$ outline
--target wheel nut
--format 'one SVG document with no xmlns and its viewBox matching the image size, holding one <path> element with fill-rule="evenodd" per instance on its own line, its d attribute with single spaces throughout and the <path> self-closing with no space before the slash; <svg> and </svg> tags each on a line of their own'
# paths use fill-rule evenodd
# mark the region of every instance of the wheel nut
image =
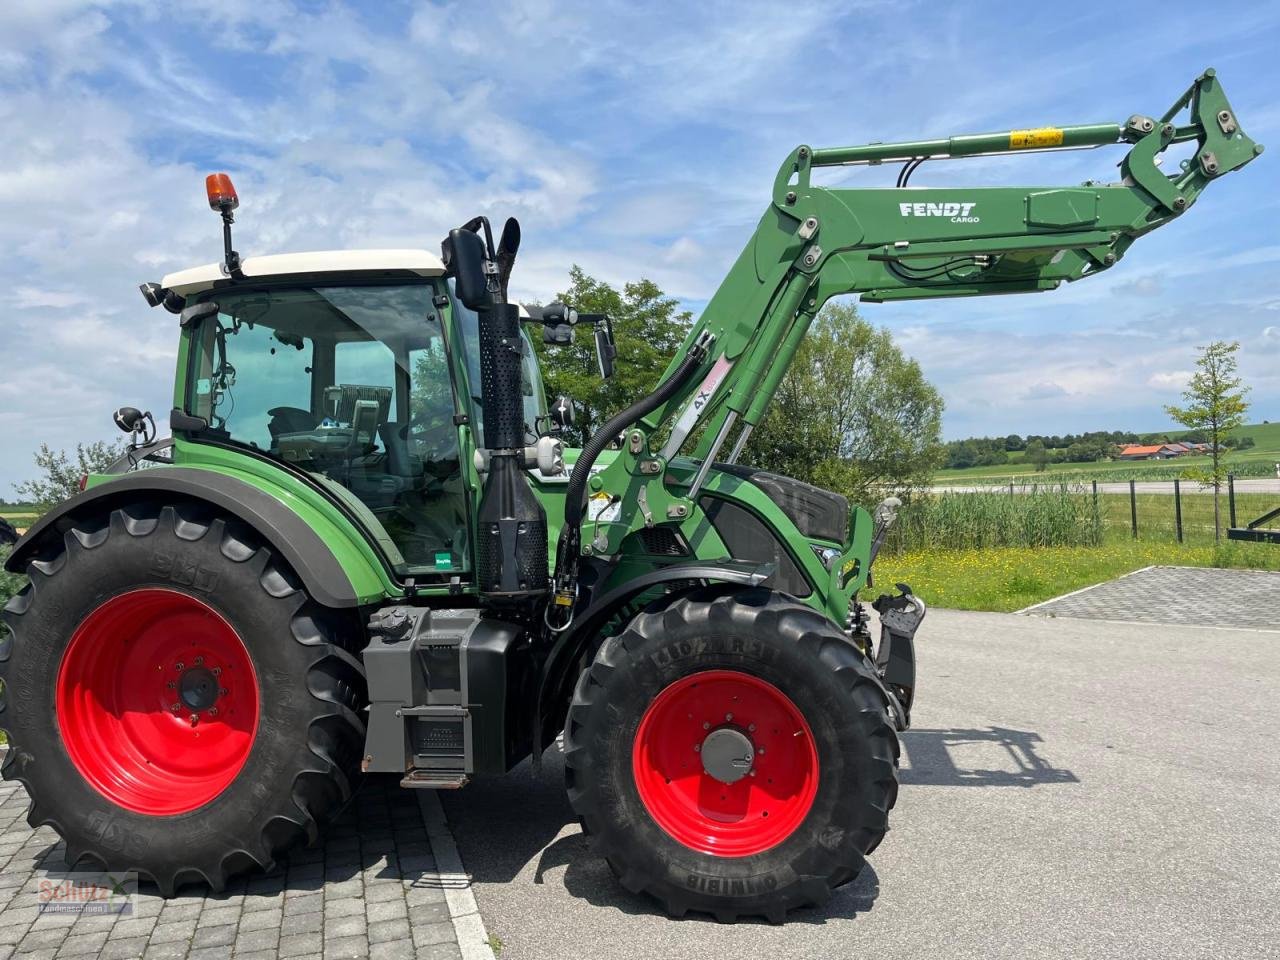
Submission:
<svg viewBox="0 0 1280 960">
<path fill-rule="evenodd" d="M 222 671 L 220 667 L 213 667 L 211 673 L 216 677 L 220 676 Z"/>
<path fill-rule="evenodd" d="M 726 713 L 725 718 L 726 722 L 734 720 L 733 719 L 733 714 L 731 713 Z"/>
<path fill-rule="evenodd" d="M 201 656 L 196 656 L 193 661 L 195 665 L 199 666 L 204 663 L 204 658 Z"/>
<path fill-rule="evenodd" d="M 709 722 L 703 722 L 702 726 L 704 730 L 709 730 L 710 726 Z"/>
<path fill-rule="evenodd" d="M 701 744 L 695 744 L 693 748 L 695 752 L 700 752 L 701 748 Z"/>
<path fill-rule="evenodd" d="M 752 723 L 748 725 L 748 731 L 750 732 L 754 732 L 756 728 L 756 725 Z"/>
<path fill-rule="evenodd" d="M 185 666 L 184 662 L 180 661 L 175 664 L 175 670 L 180 671 L 184 670 Z"/>
<path fill-rule="evenodd" d="M 166 684 L 168 689 L 175 689 L 177 685 L 175 681 L 170 681 Z"/>
<path fill-rule="evenodd" d="M 181 705 L 178 703 L 173 703 L 170 708 L 171 712 L 175 714 L 179 713 L 181 709 Z"/>
<path fill-rule="evenodd" d="M 199 721 L 199 717 L 196 713 L 189 716 L 189 722 L 192 727 L 198 726 Z"/>
<path fill-rule="evenodd" d="M 218 709 L 215 705 L 215 707 L 210 707 L 207 712 L 209 716 L 218 716 Z"/>
</svg>

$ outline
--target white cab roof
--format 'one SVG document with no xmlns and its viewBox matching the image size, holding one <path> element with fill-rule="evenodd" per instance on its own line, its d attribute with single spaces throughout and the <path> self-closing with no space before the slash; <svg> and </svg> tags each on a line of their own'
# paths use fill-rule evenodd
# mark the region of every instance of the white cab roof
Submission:
<svg viewBox="0 0 1280 960">
<path fill-rule="evenodd" d="M 246 277 L 255 278 L 313 273 L 352 272 L 406 271 L 429 277 L 442 275 L 445 269 L 439 257 L 425 250 L 407 249 L 325 251 L 249 257 L 243 260 L 241 268 Z M 221 262 L 174 272 L 164 277 L 160 286 L 184 296 L 211 288 L 215 282 L 226 278 Z"/>
</svg>

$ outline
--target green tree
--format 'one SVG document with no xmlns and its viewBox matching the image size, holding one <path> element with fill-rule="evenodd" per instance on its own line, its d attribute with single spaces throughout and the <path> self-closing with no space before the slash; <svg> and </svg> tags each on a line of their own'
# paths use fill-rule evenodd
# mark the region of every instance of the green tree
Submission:
<svg viewBox="0 0 1280 960">
<path fill-rule="evenodd" d="M 1037 472 L 1042 472 L 1046 470 L 1050 459 L 1050 455 L 1042 439 L 1036 438 L 1026 445 L 1024 457 L 1026 461 L 1033 464 Z"/>
<path fill-rule="evenodd" d="M 680 311 L 678 301 L 665 295 L 654 282 L 644 279 L 623 285 L 621 291 L 588 275 L 575 265 L 570 272 L 570 287 L 557 297 L 581 313 L 603 313 L 611 317 L 618 353 L 614 376 L 607 380 L 600 379 L 591 330 L 579 330 L 573 345 L 554 347 L 543 345 L 539 336 L 533 331 L 549 402 L 563 394 L 573 399 L 578 409 L 577 430 L 567 440 L 577 445 L 606 419 L 650 392 L 684 339 L 693 316 L 687 311 Z"/>
<path fill-rule="evenodd" d="M 15 485 L 15 489 L 23 498 L 37 506 L 43 512 L 52 506 L 77 494 L 82 475 L 101 472 L 123 455 L 126 445 L 124 441 L 98 442 L 76 445 L 74 461 L 64 450 L 54 451 L 43 442 L 33 460 L 40 473 L 37 478 Z"/>
<path fill-rule="evenodd" d="M 1210 446 L 1211 465 L 1208 470 L 1197 468 L 1186 471 L 1184 477 L 1214 488 L 1215 539 L 1221 539 L 1220 492 L 1226 480 L 1225 441 L 1227 434 L 1243 425 L 1248 406 L 1246 399 L 1248 389 L 1236 375 L 1238 342 L 1215 341 L 1202 349 L 1196 363 L 1198 368 L 1183 395 L 1186 406 L 1167 405 L 1166 413 L 1185 428 L 1202 432 Z"/>
<path fill-rule="evenodd" d="M 940 438 L 943 402 L 939 393 L 926 381 L 917 363 L 901 353 L 887 330 L 875 328 L 860 317 L 853 305 L 832 303 L 819 313 L 764 418 L 750 437 L 743 461 L 844 493 L 864 504 L 877 499 L 885 486 L 908 493 L 929 483 L 944 454 Z"/>
</svg>

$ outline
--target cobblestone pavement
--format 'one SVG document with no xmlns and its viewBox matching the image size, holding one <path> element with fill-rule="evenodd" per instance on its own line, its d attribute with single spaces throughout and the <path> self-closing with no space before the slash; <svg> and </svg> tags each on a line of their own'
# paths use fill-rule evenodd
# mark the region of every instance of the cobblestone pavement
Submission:
<svg viewBox="0 0 1280 960">
<path fill-rule="evenodd" d="M 161 960 L 264 960 L 268 958 L 376 958 L 380 960 L 454 960 L 461 956 L 415 791 L 401 789 L 394 780 L 369 778 L 345 816 L 329 830 L 322 846 L 297 852 L 276 874 L 237 879 L 222 894 L 210 894 L 205 887 L 185 887 L 176 898 L 166 901 L 144 883 L 131 916 L 81 916 L 38 913 L 38 885 L 42 879 L 57 880 L 65 874 L 62 843 L 49 827 L 33 830 L 26 824 L 27 796 L 20 784 L 0 782 L 0 960 L 48 960 L 67 957 Z"/>
<path fill-rule="evenodd" d="M 1078 592 L 1054 599 L 1022 611 L 1029 615 L 1175 624 L 1192 624 L 1225 627 L 1280 630 L 1280 572 L 1180 567 L 1151 567 Z"/>
</svg>

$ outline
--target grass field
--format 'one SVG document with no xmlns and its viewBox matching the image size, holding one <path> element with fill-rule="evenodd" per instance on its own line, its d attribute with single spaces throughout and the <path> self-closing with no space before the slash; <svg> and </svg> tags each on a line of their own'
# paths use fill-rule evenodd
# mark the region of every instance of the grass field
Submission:
<svg viewBox="0 0 1280 960">
<path fill-rule="evenodd" d="M 1098 547 L 1013 547 L 959 550 L 927 550 L 880 557 L 875 566 L 876 581 L 882 586 L 906 581 L 929 605 L 967 610 L 1012 611 L 1152 565 L 1171 565 L 1280 570 L 1280 545 L 1227 543 L 1215 549 L 1212 543 L 1182 544 L 1110 538 Z"/>
<path fill-rule="evenodd" d="M 1031 465 L 1022 461 L 1022 452 L 1010 453 L 1011 462 L 1003 465 L 939 470 L 934 481 L 940 484 L 967 482 L 1007 482 L 1020 479 L 1039 481 L 1051 480 L 1113 481 L 1174 479 L 1190 468 L 1208 469 L 1212 461 L 1207 457 L 1185 457 L 1170 461 L 1102 462 L 1049 464 L 1044 472 L 1037 473 Z M 1275 463 L 1280 461 L 1280 423 L 1246 425 L 1235 432 L 1235 436 L 1252 437 L 1256 445 L 1252 448 L 1227 455 L 1228 468 L 1239 477 L 1275 477 Z M 1165 434 L 1155 434 L 1143 439 L 1159 439 Z"/>
</svg>

